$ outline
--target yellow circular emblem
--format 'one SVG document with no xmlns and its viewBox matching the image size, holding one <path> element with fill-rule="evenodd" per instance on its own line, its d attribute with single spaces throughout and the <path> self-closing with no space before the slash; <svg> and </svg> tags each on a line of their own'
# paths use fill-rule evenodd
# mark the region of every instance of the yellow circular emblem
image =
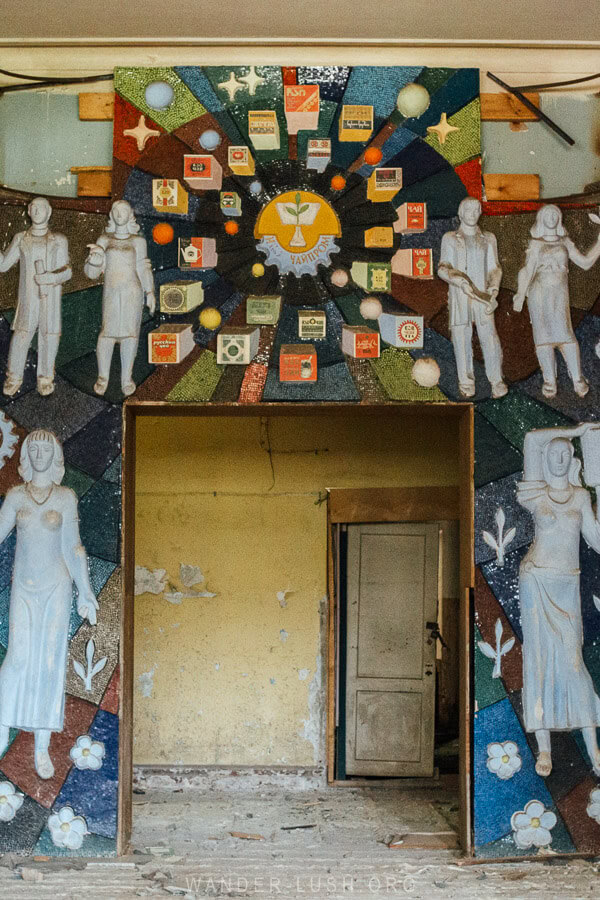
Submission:
<svg viewBox="0 0 600 900">
<path fill-rule="evenodd" d="M 261 241 L 257 247 L 267 255 L 267 262 L 278 265 L 282 272 L 290 271 L 296 274 L 315 273 L 317 264 L 329 264 L 329 255 L 339 250 L 333 239 L 341 236 L 340 221 L 332 206 L 322 197 L 314 193 L 301 190 L 292 190 L 278 195 L 263 208 L 257 219 L 254 232 L 256 239 Z"/>
</svg>

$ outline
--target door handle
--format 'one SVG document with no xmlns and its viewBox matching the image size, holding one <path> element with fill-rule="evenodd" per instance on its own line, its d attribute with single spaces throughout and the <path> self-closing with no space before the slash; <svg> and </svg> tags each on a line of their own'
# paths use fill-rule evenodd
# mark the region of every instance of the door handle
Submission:
<svg viewBox="0 0 600 900">
<path fill-rule="evenodd" d="M 430 638 L 439 640 L 442 645 L 445 649 L 449 649 L 448 645 L 444 639 L 439 629 L 439 626 L 437 622 L 427 622 L 426 627 L 430 632 Z"/>
</svg>

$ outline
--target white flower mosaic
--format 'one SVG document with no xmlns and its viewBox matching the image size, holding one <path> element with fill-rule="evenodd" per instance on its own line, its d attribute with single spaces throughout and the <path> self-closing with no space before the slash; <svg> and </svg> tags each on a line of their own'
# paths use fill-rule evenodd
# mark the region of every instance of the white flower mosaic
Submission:
<svg viewBox="0 0 600 900">
<path fill-rule="evenodd" d="M 593 819 L 600 825 L 600 788 L 596 786 L 590 793 L 586 811 L 589 817 Z"/>
<path fill-rule="evenodd" d="M 101 768 L 103 759 L 105 755 L 105 748 L 102 742 L 95 741 L 87 734 L 78 737 L 75 744 L 70 751 L 70 757 L 77 768 L 81 770 L 87 769 L 96 771 Z"/>
<path fill-rule="evenodd" d="M 13 785 L 9 782 L 0 782 L 0 822 L 8 822 L 12 820 L 22 805 L 24 798 L 22 794 L 17 793 Z"/>
<path fill-rule="evenodd" d="M 65 849 L 74 850 L 79 849 L 82 845 L 84 837 L 88 833 L 86 820 L 81 816 L 76 816 L 72 808 L 68 806 L 62 808 L 56 813 L 50 816 L 48 820 L 48 825 L 53 843 L 57 847 Z"/>
<path fill-rule="evenodd" d="M 524 810 L 515 812 L 511 818 L 511 825 L 516 846 L 521 849 L 527 849 L 533 846 L 538 847 L 547 847 L 552 841 L 551 829 L 557 824 L 557 817 L 552 811 L 546 810 L 543 804 L 537 800 L 531 800 L 526 805 Z"/>
<path fill-rule="evenodd" d="M 522 767 L 522 761 L 518 751 L 518 746 L 511 741 L 500 743 L 490 743 L 487 748 L 488 756 L 486 763 L 488 770 L 502 780 L 507 780 L 513 777 Z"/>
</svg>

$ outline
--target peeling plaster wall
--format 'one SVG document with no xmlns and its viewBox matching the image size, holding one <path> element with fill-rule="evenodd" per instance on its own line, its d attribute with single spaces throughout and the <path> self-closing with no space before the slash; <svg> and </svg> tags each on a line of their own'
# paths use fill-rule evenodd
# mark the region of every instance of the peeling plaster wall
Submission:
<svg viewBox="0 0 600 900">
<path fill-rule="evenodd" d="M 134 760 L 137 764 L 313 766 L 324 760 L 324 676 L 323 641 L 326 617 L 326 504 L 317 501 L 327 487 L 384 487 L 457 483 L 456 426 L 452 421 L 411 416 L 401 421 L 356 421 L 350 409 L 344 417 L 202 418 L 178 417 L 140 418 L 137 425 L 136 565 L 166 570 L 166 592 L 138 594 L 135 606 Z M 188 589 L 180 579 L 180 564 L 198 565 L 205 580 Z M 215 593 L 214 597 L 194 596 L 195 592 Z"/>
</svg>

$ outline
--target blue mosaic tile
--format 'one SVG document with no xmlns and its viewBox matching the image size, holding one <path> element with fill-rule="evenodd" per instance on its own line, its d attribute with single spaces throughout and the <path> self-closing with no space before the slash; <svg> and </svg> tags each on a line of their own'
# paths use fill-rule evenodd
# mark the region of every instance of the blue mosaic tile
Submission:
<svg viewBox="0 0 600 900">
<path fill-rule="evenodd" d="M 345 363 L 337 363 L 323 368 L 318 371 L 318 382 L 311 384 L 303 384 L 284 382 L 279 382 L 278 368 L 273 366 L 269 367 L 262 401 L 300 401 L 305 402 L 318 401 L 360 401 L 360 395 Z"/>
<path fill-rule="evenodd" d="M 522 455 L 502 436 L 498 430 L 476 411 L 474 417 L 474 435 L 475 455 L 474 482 L 476 488 L 512 473 L 522 471 L 523 463 Z"/>
<path fill-rule="evenodd" d="M 511 832 L 510 834 L 489 843 L 475 846 L 475 856 L 482 859 L 499 859 L 527 857 L 537 856 L 537 848 L 533 847 L 525 850 L 518 848 L 515 843 Z M 552 831 L 552 840 L 550 848 L 554 853 L 566 854 L 576 852 L 576 848 L 562 819 L 556 807 L 546 807 L 557 815 L 557 822 Z"/>
<path fill-rule="evenodd" d="M 542 376 L 539 371 L 520 384 L 521 389 L 563 415 L 574 421 L 598 421 L 600 417 L 600 363 L 594 349 L 600 338 L 600 317 L 588 314 L 575 331 L 580 347 L 582 370 L 590 385 L 590 390 L 584 398 L 579 398 L 574 392 L 572 383 L 561 355 L 556 352 L 557 364 L 557 384 L 558 388 L 556 397 L 547 399 L 541 394 Z"/>
<path fill-rule="evenodd" d="M 243 301 L 243 295 L 237 292 L 230 293 L 224 300 L 214 299 L 211 293 L 208 290 L 205 294 L 205 306 L 214 306 L 219 309 L 222 317 L 222 325 L 225 325 L 233 313 L 240 305 Z M 213 340 L 217 330 L 210 330 L 200 326 L 194 334 L 194 342 L 201 347 L 207 347 L 209 343 Z M 222 280 L 210 286 L 215 289 L 214 293 L 216 296 L 218 286 L 226 283 Z M 209 294 L 210 299 L 207 299 L 207 294 Z"/>
<path fill-rule="evenodd" d="M 37 391 L 32 391 L 5 406 L 6 414 L 29 431 L 39 428 L 46 428 L 52 431 L 62 443 L 66 441 L 88 423 L 103 410 L 107 408 L 107 403 L 98 397 L 83 394 L 58 374 L 55 380 L 55 391 L 49 396 L 41 396 Z"/>
<path fill-rule="evenodd" d="M 109 406 L 102 412 L 88 423 L 86 427 L 78 432 L 63 445 L 65 460 L 97 479 L 101 477 L 110 464 L 120 452 L 121 448 L 122 425 L 121 420 L 121 408 L 116 406 Z"/>
<path fill-rule="evenodd" d="M 67 805 L 72 807 L 78 815 L 83 815 L 92 834 L 112 838 L 116 837 L 117 819 L 118 754 L 118 716 L 99 709 L 88 732 L 92 739 L 103 743 L 105 748 L 105 756 L 101 767 L 98 771 L 82 770 L 72 767 L 54 804 L 54 811 Z"/>
<path fill-rule="evenodd" d="M 343 99 L 343 104 L 366 104 L 373 105 L 375 116 L 386 119 L 396 108 L 396 102 L 400 89 L 409 83 L 415 82 L 422 71 L 422 67 L 372 66 L 354 66 L 350 74 Z"/>
<path fill-rule="evenodd" d="M 60 374 L 84 394 L 96 398 L 93 388 L 98 376 L 97 360 L 95 351 L 60 367 Z M 133 369 L 133 381 L 139 386 L 156 368 L 148 362 L 147 339 L 147 334 L 157 326 L 157 318 L 149 318 L 146 308 L 141 329 L 139 343 Z M 108 387 L 104 395 L 104 400 L 113 403 L 121 403 L 124 398 L 121 390 L 120 377 L 120 354 L 119 347 L 115 346 L 111 362 L 111 367 Z"/>
<path fill-rule="evenodd" d="M 82 542 L 90 555 L 111 561 L 115 563 L 119 562 L 120 546 L 121 504 L 119 484 L 111 482 L 103 478 L 95 483 L 80 501 L 79 506 L 80 530 Z"/>
<path fill-rule="evenodd" d="M 122 458 L 119 454 L 111 464 L 103 475 L 105 479 L 116 484 L 121 484 Z"/>
<path fill-rule="evenodd" d="M 554 427 L 564 425 L 569 425 L 573 423 L 559 412 L 536 400 L 519 390 L 511 389 L 507 395 L 499 399 L 491 400 L 478 404 L 477 413 L 483 416 L 517 449 L 521 452 L 526 433 L 533 429 Z"/>
<path fill-rule="evenodd" d="M 449 163 L 424 141 L 417 139 L 387 161 L 388 167 L 398 167 L 402 168 L 404 190 L 417 182 L 424 182 L 437 174 L 444 172 L 451 172 L 455 179 L 457 177 Z M 420 198 L 428 201 L 429 197 L 425 196 Z M 400 202 L 396 194 L 395 201 Z"/>
<path fill-rule="evenodd" d="M 497 526 L 495 520 L 496 511 L 501 506 L 506 516 L 505 534 L 512 526 L 516 527 L 516 535 L 506 549 L 510 552 L 522 546 L 528 546 L 533 539 L 534 533 L 533 519 L 529 512 L 516 502 L 516 485 L 522 480 L 522 473 L 518 472 L 478 488 L 475 493 L 475 531 L 474 536 L 475 564 L 496 560 L 496 552 L 486 544 L 482 537 L 483 529 L 497 536 Z"/>
<path fill-rule="evenodd" d="M 179 77 L 193 94 L 210 113 L 220 112 L 224 110 L 224 106 L 221 100 L 216 93 L 211 83 L 204 73 L 201 67 L 197 66 L 175 66 L 174 70 Z"/>
<path fill-rule="evenodd" d="M 65 475 L 62 484 L 72 489 L 77 494 L 78 498 L 82 497 L 94 483 L 94 479 L 85 473 L 73 466 L 65 464 Z"/>
<path fill-rule="evenodd" d="M 274 368 L 278 379 L 280 347 L 285 344 L 313 344 L 316 350 L 317 358 L 318 378 L 325 368 L 336 363 L 344 363 L 344 356 L 341 350 L 336 330 L 340 330 L 339 313 L 334 304 L 328 304 L 325 310 L 327 321 L 327 328 L 326 337 L 320 340 L 308 339 L 301 339 L 298 335 L 298 314 L 300 307 L 282 306 L 281 314 L 272 351 L 270 368 Z M 299 387 L 307 387 L 307 385 L 299 385 Z"/>
<path fill-rule="evenodd" d="M 480 845 L 494 841 L 511 832 L 510 819 L 514 812 L 523 809 L 526 803 L 533 799 L 541 801 L 547 809 L 553 806 L 553 800 L 542 779 L 535 773 L 535 759 L 508 697 L 476 713 L 474 717 L 474 755 L 473 764 L 475 844 Z M 505 781 L 486 769 L 488 743 L 511 741 L 517 744 L 522 763 L 521 770 Z"/>
<path fill-rule="evenodd" d="M 427 127 L 435 125 L 439 122 L 442 113 L 446 112 L 448 118 L 464 107 L 479 96 L 480 82 L 479 69 L 458 69 L 455 74 L 432 95 L 429 107 L 420 117 L 404 120 L 403 125 L 421 136 L 427 136 Z"/>
<path fill-rule="evenodd" d="M 433 357 L 437 362 L 440 368 L 440 379 L 438 385 L 445 395 L 452 400 L 466 402 L 459 390 L 454 353 L 451 341 L 441 335 L 433 329 L 426 327 L 424 333 L 423 349 L 409 351 L 413 359 L 424 357 Z M 475 375 L 476 391 L 474 399 L 478 400 L 490 397 L 491 389 L 482 364 L 474 360 L 473 370 Z"/>
<path fill-rule="evenodd" d="M 54 844 L 49 829 L 45 827 L 32 851 L 34 855 L 69 858 L 92 857 L 111 857 L 116 856 L 116 840 L 93 834 L 85 835 L 81 848 L 75 850 L 58 848 Z M 50 812 L 46 811 L 49 817 Z"/>
<path fill-rule="evenodd" d="M 381 148 L 382 158 L 377 166 L 384 166 L 388 160 L 394 157 L 408 146 L 416 137 L 414 133 L 400 126 L 392 134 L 384 143 Z M 364 164 L 357 170 L 358 174 L 368 178 L 373 171 L 375 167 Z"/>
<path fill-rule="evenodd" d="M 351 71 L 351 67 L 345 66 L 297 66 L 297 78 L 298 84 L 320 84 L 320 99 L 331 102 L 338 103 L 342 101 L 346 87 Z"/>
<path fill-rule="evenodd" d="M 448 168 L 429 176 L 426 180 L 422 181 L 417 180 L 405 185 L 391 201 L 395 208 L 407 202 L 426 202 L 429 222 L 438 217 L 448 217 L 454 215 L 459 204 L 468 194 L 467 188 L 453 169 Z"/>
<path fill-rule="evenodd" d="M 187 214 L 177 213 L 170 213 L 165 210 L 156 210 L 152 204 L 152 182 L 154 176 L 139 169 L 134 169 L 131 174 L 124 189 L 122 198 L 128 201 L 135 211 L 136 215 L 147 216 L 169 221 L 173 224 L 177 221 L 186 221 L 195 222 L 200 204 L 200 198 L 196 195 L 189 193 L 188 210 Z"/>
<path fill-rule="evenodd" d="M 504 568 L 498 568 L 494 562 L 485 563 L 480 567 L 486 581 L 497 599 L 500 603 L 512 627 L 520 642 L 522 642 L 521 615 L 519 599 L 519 570 L 520 564 L 527 551 L 528 546 L 521 546 L 506 555 Z"/>
</svg>

